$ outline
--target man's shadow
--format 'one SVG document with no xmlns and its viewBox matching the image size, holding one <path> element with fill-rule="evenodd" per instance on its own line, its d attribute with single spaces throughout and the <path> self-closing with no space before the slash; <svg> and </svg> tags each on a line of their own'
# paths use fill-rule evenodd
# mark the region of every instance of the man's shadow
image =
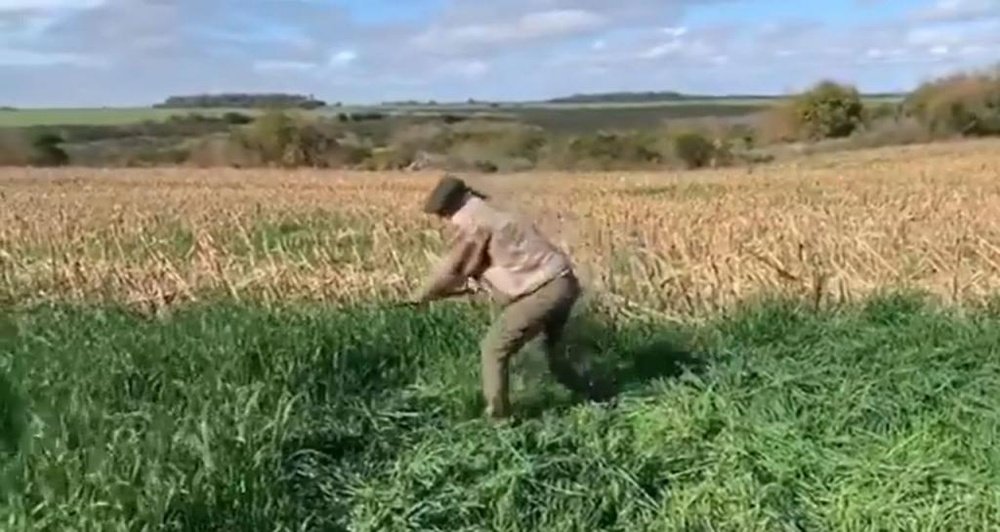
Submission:
<svg viewBox="0 0 1000 532">
<path fill-rule="evenodd" d="M 641 324 L 614 325 L 598 316 L 584 315 L 574 317 L 567 326 L 557 351 L 567 357 L 577 374 L 590 376 L 586 389 L 568 395 L 559 389 L 559 379 L 549 365 L 540 342 L 535 341 L 515 364 L 523 379 L 534 381 L 526 386 L 517 408 L 523 417 L 535 418 L 552 411 L 558 412 L 577 404 L 588 402 L 609 404 L 615 402 L 623 393 L 639 391 L 653 382 L 680 378 L 687 373 L 698 376 L 705 373 L 709 365 L 707 355 L 698 352 L 692 347 L 694 343 L 682 329 L 663 325 Z M 555 385 L 538 387 L 546 381 Z"/>
</svg>

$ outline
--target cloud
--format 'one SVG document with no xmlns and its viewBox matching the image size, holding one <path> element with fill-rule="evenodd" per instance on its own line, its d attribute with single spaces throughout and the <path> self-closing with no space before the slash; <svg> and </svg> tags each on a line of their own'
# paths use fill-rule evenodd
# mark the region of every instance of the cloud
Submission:
<svg viewBox="0 0 1000 532">
<path fill-rule="evenodd" d="M 1000 17 L 1000 0 L 936 0 L 931 6 L 917 10 L 914 18 L 920 21 L 945 22 L 954 22 L 978 20 L 985 18 Z"/>
<path fill-rule="evenodd" d="M 272 60 L 261 60 L 253 62 L 253 69 L 262 72 L 273 72 L 300 71 L 309 70 L 315 68 L 314 63 L 294 61 Z"/>
<path fill-rule="evenodd" d="M 832 76 L 857 83 L 868 91 L 905 88 L 946 67 L 963 68 L 992 60 L 1000 43 L 1000 0 L 914 0 L 916 7 L 880 0 L 830 0 L 853 11 L 826 18 L 829 8 L 791 13 L 781 4 L 743 0 L 408 0 L 415 15 L 379 19 L 386 4 L 327 0 L 0 0 L 0 105 L 81 105 L 150 104 L 173 94 L 215 90 L 308 92 L 330 101 L 376 101 L 411 98 L 444 100 L 542 98 L 561 94 L 599 90 L 662 89 L 707 92 L 774 92 Z"/>
<path fill-rule="evenodd" d="M 576 10 L 556 10 L 526 13 L 513 20 L 452 26 L 439 26 L 431 28 L 415 37 L 413 41 L 416 45 L 429 50 L 461 53 L 477 49 L 482 46 L 502 46 L 511 43 L 566 36 L 587 32 L 602 26 L 607 21 L 600 15 L 591 11 L 575 9 Z"/>
<path fill-rule="evenodd" d="M 358 55 L 354 50 L 342 50 L 332 53 L 328 62 L 330 66 L 337 67 L 349 65 L 357 59 Z"/>
<path fill-rule="evenodd" d="M 98 67 L 107 66 L 107 63 L 99 58 L 79 54 L 67 53 L 53 53 L 37 52 L 29 50 L 7 49 L 0 48 L 0 66 L 42 66 L 69 65 L 87 67 L 94 66 Z"/>
<path fill-rule="evenodd" d="M 102 5 L 106 0 L 0 0 L 0 11 L 25 11 L 48 10 L 90 9 Z"/>
</svg>

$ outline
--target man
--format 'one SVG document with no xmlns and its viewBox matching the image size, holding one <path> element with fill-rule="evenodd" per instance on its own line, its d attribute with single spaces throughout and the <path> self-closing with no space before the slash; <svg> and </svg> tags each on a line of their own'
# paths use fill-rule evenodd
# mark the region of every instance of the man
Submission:
<svg viewBox="0 0 1000 532">
<path fill-rule="evenodd" d="M 568 257 L 540 234 L 533 224 L 525 223 L 487 203 L 486 196 L 468 187 L 462 180 L 446 175 L 430 193 L 424 205 L 424 212 L 445 218 L 460 231 L 455 243 L 418 295 L 416 302 L 421 303 L 476 292 L 469 282 L 488 289 L 503 309 L 481 343 L 481 376 L 487 416 L 494 419 L 508 418 L 511 413 L 508 387 L 510 358 L 536 336 L 542 335 L 550 369 L 560 383 L 575 392 L 597 399 L 605 398 L 585 372 L 575 367 L 566 355 L 556 350 L 572 308 L 582 291 Z"/>
</svg>

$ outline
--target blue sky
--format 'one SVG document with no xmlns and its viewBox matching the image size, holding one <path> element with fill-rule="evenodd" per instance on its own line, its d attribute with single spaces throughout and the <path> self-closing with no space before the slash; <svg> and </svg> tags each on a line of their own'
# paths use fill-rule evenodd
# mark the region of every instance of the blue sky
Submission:
<svg viewBox="0 0 1000 532">
<path fill-rule="evenodd" d="M 1000 0 L 198 0 L 0 0 L 0 105 L 49 106 L 148 105 L 174 94 L 231 91 L 283 91 L 311 94 L 326 100 L 363 103 L 393 100 L 536 99 L 581 92 L 632 90 L 672 90 L 707 93 L 782 93 L 801 89 L 824 77 L 852 83 L 865 91 L 905 90 L 926 79 L 955 71 L 1000 65 Z"/>
</svg>

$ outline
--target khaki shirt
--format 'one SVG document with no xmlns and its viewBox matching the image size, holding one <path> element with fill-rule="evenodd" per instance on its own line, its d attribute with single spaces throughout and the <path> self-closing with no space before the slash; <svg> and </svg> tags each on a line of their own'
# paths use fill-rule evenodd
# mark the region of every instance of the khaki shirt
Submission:
<svg viewBox="0 0 1000 532">
<path fill-rule="evenodd" d="M 567 255 L 542 236 L 535 226 L 494 208 L 481 199 L 473 197 L 466 205 L 452 216 L 451 221 L 459 230 L 459 235 L 425 290 L 425 296 L 435 297 L 466 284 L 471 279 L 486 287 L 501 300 L 510 301 L 532 292 L 551 280 L 572 271 L 572 265 Z"/>
</svg>

